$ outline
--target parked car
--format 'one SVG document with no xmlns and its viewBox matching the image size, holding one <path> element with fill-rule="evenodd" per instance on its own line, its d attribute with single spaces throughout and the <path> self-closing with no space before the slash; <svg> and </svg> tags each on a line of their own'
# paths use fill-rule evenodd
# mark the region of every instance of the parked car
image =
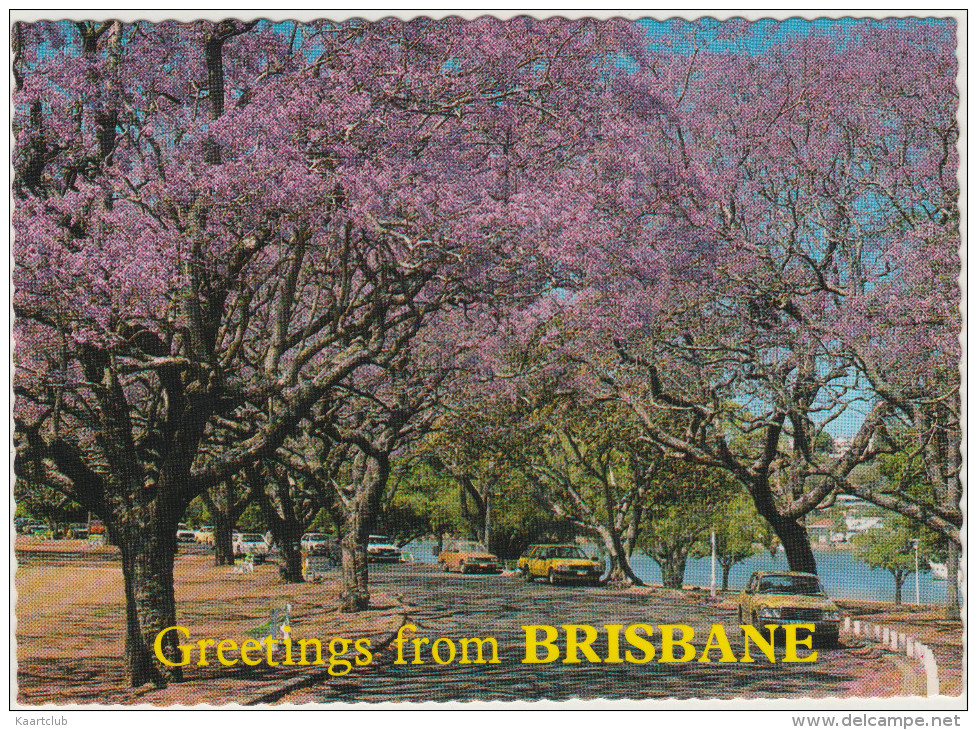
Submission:
<svg viewBox="0 0 977 730">
<path fill-rule="evenodd" d="M 197 543 L 212 545 L 213 543 L 214 527 L 209 525 L 204 525 L 195 530 L 193 534 Z"/>
<path fill-rule="evenodd" d="M 191 530 L 185 529 L 178 529 L 176 533 L 176 539 L 179 544 L 196 544 L 196 536 Z"/>
<path fill-rule="evenodd" d="M 49 532 L 51 529 L 48 524 L 39 520 L 30 520 L 23 526 L 23 533 L 30 535 L 45 532 Z"/>
<path fill-rule="evenodd" d="M 326 550 L 335 543 L 331 536 L 325 533 L 305 533 L 302 537 L 300 542 L 302 550 L 312 553 Z"/>
<path fill-rule="evenodd" d="M 400 548 L 393 544 L 389 537 L 381 535 L 369 535 L 368 539 L 367 552 L 368 561 L 375 562 L 401 562 L 402 556 Z"/>
<path fill-rule="evenodd" d="M 438 561 L 446 572 L 455 571 L 462 573 L 473 573 L 477 572 L 498 573 L 502 572 L 502 564 L 498 557 L 488 552 L 480 543 L 471 541 L 449 541 L 438 556 Z"/>
<path fill-rule="evenodd" d="M 301 540 L 301 547 L 306 557 L 306 577 L 313 574 L 317 574 L 325 569 L 334 567 L 339 565 L 341 561 L 340 547 L 337 541 L 330 535 L 323 533 L 306 533 Z"/>
<path fill-rule="evenodd" d="M 543 545 L 537 544 L 533 544 L 528 546 L 521 556 L 518 558 L 517 565 L 517 572 L 524 576 L 528 573 L 528 563 L 529 557 L 534 553 L 537 548 L 543 547 Z"/>
<path fill-rule="evenodd" d="M 233 553 L 235 557 L 243 557 L 249 553 L 253 555 L 256 562 L 263 562 L 266 558 L 270 550 L 267 543 L 262 535 L 255 533 L 235 533 L 235 538 L 233 542 Z"/>
<path fill-rule="evenodd" d="M 527 580 L 532 581 L 538 577 L 548 580 L 552 584 L 567 582 L 581 582 L 596 585 L 604 569 L 603 561 L 588 558 L 581 548 L 570 544 L 559 544 L 555 545 L 538 545 L 519 562 L 521 572 Z"/>
<path fill-rule="evenodd" d="M 806 623 L 815 625 L 814 637 L 817 642 L 832 645 L 837 642 L 841 615 L 839 608 L 827 595 L 817 575 L 800 572 L 756 571 L 738 597 L 738 616 L 740 623 L 749 623 L 760 629 L 766 624 Z"/>
<path fill-rule="evenodd" d="M 89 534 L 89 527 L 87 523 L 71 523 L 69 530 L 69 535 L 71 539 L 87 539 Z"/>
<path fill-rule="evenodd" d="M 92 519 L 89 523 L 89 535 L 99 535 L 104 534 L 106 530 L 105 526 L 101 520 L 96 519 Z"/>
</svg>

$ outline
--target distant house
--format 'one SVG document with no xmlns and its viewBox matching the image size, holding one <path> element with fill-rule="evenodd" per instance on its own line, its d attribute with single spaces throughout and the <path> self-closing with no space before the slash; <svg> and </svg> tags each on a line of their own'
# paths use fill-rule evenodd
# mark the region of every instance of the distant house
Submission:
<svg viewBox="0 0 977 730">
<path fill-rule="evenodd" d="M 820 544 L 829 544 L 832 533 L 834 529 L 834 524 L 831 519 L 825 518 L 807 526 L 807 531 L 810 537 L 811 541 Z"/>
<path fill-rule="evenodd" d="M 845 520 L 847 532 L 851 534 L 862 532 L 872 529 L 881 528 L 883 524 L 883 517 L 846 517 Z"/>
<path fill-rule="evenodd" d="M 840 506 L 851 507 L 868 507 L 871 503 L 857 496 L 845 494 L 838 494 L 836 497 L 836 504 Z"/>
</svg>

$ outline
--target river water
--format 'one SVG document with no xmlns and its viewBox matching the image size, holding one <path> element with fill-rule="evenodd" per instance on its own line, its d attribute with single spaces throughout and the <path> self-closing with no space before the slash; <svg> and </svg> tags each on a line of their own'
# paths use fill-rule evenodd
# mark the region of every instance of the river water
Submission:
<svg viewBox="0 0 977 730">
<path fill-rule="evenodd" d="M 830 596 L 837 598 L 885 601 L 890 602 L 894 600 L 895 581 L 890 572 L 880 569 L 874 569 L 854 559 L 850 551 L 838 549 L 814 550 L 820 578 Z M 729 580 L 730 590 L 742 590 L 751 574 L 757 570 L 787 570 L 786 555 L 780 551 L 775 557 L 765 551 L 733 566 Z M 922 562 L 919 577 L 920 601 L 926 604 L 942 604 L 947 594 L 947 582 L 933 579 L 926 562 Z M 708 588 L 710 584 L 710 557 L 688 560 L 684 585 Z M 652 559 L 640 552 L 632 557 L 631 564 L 635 574 L 645 582 L 654 585 L 661 585 L 662 579 L 659 567 Z M 414 541 L 403 548 L 419 561 L 432 563 L 436 561 L 432 553 L 434 541 L 428 538 Z M 903 584 L 902 595 L 903 602 L 910 603 L 915 602 L 915 574 L 910 574 Z M 721 585 L 722 573 L 718 563 L 716 567 L 717 586 Z M 597 550 L 587 550 L 592 554 Z"/>
</svg>

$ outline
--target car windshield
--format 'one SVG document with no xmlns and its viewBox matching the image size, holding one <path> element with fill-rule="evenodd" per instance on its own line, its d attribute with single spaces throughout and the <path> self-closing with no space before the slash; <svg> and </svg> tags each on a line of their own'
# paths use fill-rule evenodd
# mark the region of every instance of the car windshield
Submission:
<svg viewBox="0 0 977 730">
<path fill-rule="evenodd" d="M 757 590 L 758 593 L 768 594 L 772 593 L 785 594 L 819 596 L 825 594 L 818 579 L 813 576 L 767 575 L 760 578 Z"/>
<path fill-rule="evenodd" d="M 240 539 L 246 542 L 264 542 L 264 538 L 260 535 L 254 534 L 243 534 Z"/>
<path fill-rule="evenodd" d="M 380 535 L 370 535 L 368 539 L 370 543 L 390 543 L 390 538 L 386 536 Z"/>
<path fill-rule="evenodd" d="M 554 547 L 548 551 L 547 557 L 554 558 L 565 558 L 584 559 L 587 557 L 580 548 L 569 546 Z"/>
<path fill-rule="evenodd" d="M 306 539 L 309 540 L 323 541 L 327 540 L 327 535 L 318 533 L 311 533 L 306 536 Z"/>
</svg>

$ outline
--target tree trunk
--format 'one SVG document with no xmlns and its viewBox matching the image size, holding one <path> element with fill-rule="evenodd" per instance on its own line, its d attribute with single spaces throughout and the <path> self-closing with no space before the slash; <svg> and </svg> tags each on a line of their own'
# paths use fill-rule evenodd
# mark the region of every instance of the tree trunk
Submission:
<svg viewBox="0 0 977 730">
<path fill-rule="evenodd" d="M 666 556 L 654 556 L 661 570 L 663 581 L 663 587 L 674 589 L 682 589 L 684 582 L 684 576 L 686 568 L 687 554 L 684 551 Z"/>
<path fill-rule="evenodd" d="M 492 495 L 491 486 L 485 495 L 484 534 L 484 538 L 482 543 L 488 553 L 492 552 Z"/>
<path fill-rule="evenodd" d="M 806 529 L 800 522 L 798 518 L 784 517 L 778 510 L 768 477 L 756 479 L 747 485 L 758 513 L 766 520 L 784 547 L 790 571 L 817 574 L 817 567 Z"/>
<path fill-rule="evenodd" d="M 898 605 L 902 603 L 902 586 L 904 581 L 904 577 L 901 573 L 892 572 L 895 580 L 895 590 L 894 603 Z"/>
<path fill-rule="evenodd" d="M 635 575 L 630 565 L 628 557 L 623 548 L 620 539 L 615 539 L 615 535 L 605 527 L 599 525 L 595 530 L 601 538 L 608 556 L 609 564 L 609 574 L 606 581 L 610 583 L 629 581 L 634 585 L 641 586 L 645 585 L 642 580 Z"/>
<path fill-rule="evenodd" d="M 299 583 L 304 582 L 301 553 L 301 537 L 305 530 L 305 525 L 296 514 L 295 506 L 290 492 L 292 485 L 287 474 L 277 473 L 272 465 L 266 472 L 267 480 L 257 469 L 249 468 L 245 470 L 250 486 L 250 493 L 257 502 L 279 549 L 282 561 L 279 567 L 279 574 L 283 581 L 291 583 Z M 280 513 L 265 490 L 265 485 L 269 482 L 274 484 L 275 492 L 281 507 Z"/>
<path fill-rule="evenodd" d="M 729 590 L 729 577 L 733 563 L 724 563 L 720 561 L 720 563 L 722 570 L 722 583 L 721 590 L 725 592 Z"/>
<path fill-rule="evenodd" d="M 283 541 L 279 539 L 278 543 L 282 559 L 282 563 L 279 567 L 279 575 L 283 581 L 291 583 L 299 583 L 304 582 L 304 578 L 302 570 L 301 540 L 288 539 Z"/>
<path fill-rule="evenodd" d="M 817 567 L 807 532 L 805 527 L 796 520 L 780 518 L 770 522 L 773 528 L 784 547 L 789 567 L 791 571 L 803 572 L 817 574 Z"/>
<path fill-rule="evenodd" d="M 369 535 L 377 520 L 382 496 L 390 474 L 389 457 L 385 454 L 379 453 L 368 457 L 364 454 L 360 458 L 361 476 L 357 495 L 351 501 L 339 500 L 343 514 L 342 536 L 340 541 L 343 584 L 343 590 L 340 596 L 342 612 L 356 612 L 364 610 L 369 606 L 367 547 Z"/>
<path fill-rule="evenodd" d="M 113 534 L 122 555 L 123 572 L 126 598 L 126 612 L 127 626 L 125 652 L 126 671 L 131 687 L 137 687 L 149 683 L 161 688 L 172 682 L 182 680 L 182 668 L 165 666 L 155 658 L 153 646 L 159 631 L 176 624 L 173 572 L 176 544 L 175 532 L 178 516 L 156 517 L 142 520 L 134 511 L 125 518 L 126 525 L 116 520 Z M 163 653 L 172 661 L 179 659 L 178 638 L 173 631 L 164 636 Z"/>
<path fill-rule="evenodd" d="M 233 531 L 235 526 L 236 520 L 231 520 L 213 512 L 211 516 L 214 522 L 214 537 L 215 565 L 219 566 L 230 565 L 234 565 L 233 544 Z"/>
<path fill-rule="evenodd" d="M 341 553 L 342 584 L 343 588 L 340 598 L 342 612 L 357 612 L 365 610 L 369 604 L 370 594 L 368 588 L 368 566 L 366 546 L 369 534 L 369 529 L 359 510 L 351 509 L 343 523 L 342 536 L 340 543 Z"/>
<path fill-rule="evenodd" d="M 234 479 L 230 479 L 222 482 L 213 489 L 202 493 L 201 497 L 209 513 L 214 525 L 215 566 L 234 565 L 233 544 L 233 534 L 239 519 L 248 505 L 249 499 L 247 492 L 242 496 Z"/>
<path fill-rule="evenodd" d="M 947 602 L 946 615 L 948 619 L 957 620 L 961 619 L 961 612 L 958 577 L 961 546 L 954 541 L 949 539 L 948 544 L 947 575 Z"/>
</svg>

